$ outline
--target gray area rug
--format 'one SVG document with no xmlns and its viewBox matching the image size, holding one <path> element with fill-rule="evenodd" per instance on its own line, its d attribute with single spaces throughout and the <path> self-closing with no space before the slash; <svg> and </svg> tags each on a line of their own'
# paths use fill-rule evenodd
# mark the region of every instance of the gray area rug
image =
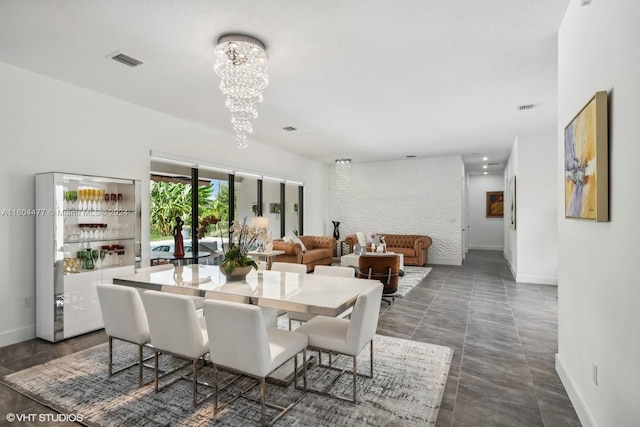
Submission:
<svg viewBox="0 0 640 427">
<path fill-rule="evenodd" d="M 410 290 L 418 284 L 423 278 L 427 276 L 432 269 L 431 267 L 404 266 L 404 270 L 405 274 L 399 278 L 397 296 L 406 296 Z"/>
<path fill-rule="evenodd" d="M 107 345 L 103 344 L 84 351 L 60 358 L 4 377 L 2 383 L 61 413 L 81 416 L 84 424 L 92 426 L 242 426 L 260 424 L 260 404 L 239 398 L 215 415 L 211 399 L 194 408 L 192 404 L 192 383 L 181 380 L 155 394 L 152 384 L 137 388 L 137 369 L 133 368 L 109 378 L 107 372 L 108 356 Z M 435 425 L 447 378 L 453 352 L 451 348 L 384 336 L 376 335 L 374 342 L 374 378 L 358 377 L 359 404 L 355 405 L 312 393 L 307 393 L 292 410 L 278 421 L 276 425 L 309 426 L 361 425 L 374 426 L 402 425 L 407 426 Z M 286 388 L 273 384 L 267 384 L 267 400 L 285 404 L 302 394 L 291 385 Z M 314 364 L 308 371 L 308 382 L 320 389 L 334 374 Z M 114 359 L 116 366 L 134 360 L 136 351 L 133 346 L 123 343 L 115 346 Z M 253 380 L 244 378 L 220 393 L 221 404 L 225 405 L 239 389 L 247 387 Z M 332 392 L 349 397 L 351 390 L 351 376 L 345 375 L 333 387 Z M 368 348 L 358 358 L 359 372 L 368 372 Z M 211 382 L 211 367 L 204 366 L 199 378 Z M 351 361 L 347 358 L 333 359 L 336 365 L 350 369 Z M 230 383 L 235 376 L 222 372 L 219 378 L 223 384 Z M 162 356 L 165 368 L 176 362 L 170 356 Z M 145 370 L 145 380 L 152 379 L 152 370 Z M 275 411 L 267 409 L 267 416 L 273 416 Z M 201 391 L 206 394 L 209 390 L 201 385 Z M 256 388 L 251 392 L 258 396 Z"/>
</svg>

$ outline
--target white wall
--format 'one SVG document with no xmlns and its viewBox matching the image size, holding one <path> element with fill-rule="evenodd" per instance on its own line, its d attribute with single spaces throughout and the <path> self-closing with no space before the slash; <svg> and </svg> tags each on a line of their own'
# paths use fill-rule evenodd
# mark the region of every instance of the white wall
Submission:
<svg viewBox="0 0 640 427">
<path fill-rule="evenodd" d="M 517 282 L 553 285 L 557 285 L 558 254 L 557 219 L 557 167 L 556 138 L 553 134 L 520 134 L 512 148 L 509 161 L 505 169 L 504 183 L 507 207 L 510 203 L 508 184 L 512 178 L 516 176 L 516 230 L 510 227 L 510 214 L 506 208 L 504 228 L 505 232 L 505 255 Z"/>
<path fill-rule="evenodd" d="M 521 282 L 556 285 L 557 281 L 558 256 L 557 251 L 557 227 L 556 182 L 558 174 L 556 167 L 556 137 L 552 134 L 540 134 L 536 135 L 526 134 L 518 137 L 518 173 L 516 178 L 517 186 L 517 244 L 518 256 L 516 282 Z"/>
<path fill-rule="evenodd" d="M 563 129 L 597 91 L 609 91 L 609 108 L 610 222 L 597 223 L 564 218 L 564 184 L 561 177 L 557 180 L 559 235 L 559 350 L 556 360 L 556 367 L 584 426 L 636 426 L 640 424 L 640 362 L 640 287 L 638 277 L 638 256 L 640 196 L 636 171 L 640 154 L 638 139 L 640 132 L 640 51 L 636 43 L 640 38 L 640 3 L 635 0 L 595 1 L 583 8 L 577 0 L 570 4 L 559 33 L 559 117 L 557 142 L 558 170 L 563 170 Z M 595 361 L 598 367 L 598 386 L 592 380 L 592 365 Z"/>
<path fill-rule="evenodd" d="M 504 218 L 486 218 L 486 193 L 494 191 L 503 191 L 506 193 L 504 186 L 503 175 L 491 175 L 473 175 L 469 177 L 469 249 L 499 250 L 503 250 L 504 246 Z"/>
<path fill-rule="evenodd" d="M 513 276 L 517 277 L 517 262 L 518 258 L 517 243 L 517 230 L 520 226 L 518 218 L 519 214 L 519 207 L 518 202 L 521 196 L 518 187 L 517 177 L 518 173 L 518 140 L 516 139 L 511 150 L 507 164 L 505 165 L 504 180 L 506 186 L 505 198 L 506 206 L 509 206 L 509 209 L 505 209 L 504 233 L 505 238 L 504 243 L 504 254 L 510 267 Z M 508 184 L 515 177 L 516 187 L 515 196 L 516 202 L 515 213 L 511 212 L 512 195 L 508 188 Z M 515 230 L 512 225 L 512 216 L 515 216 Z"/>
<path fill-rule="evenodd" d="M 462 192 L 463 164 L 460 156 L 365 163 L 351 163 L 347 183 L 336 186 L 336 175 L 334 166 L 330 170 L 330 210 L 329 227 L 331 220 L 341 221 L 340 229 L 341 237 L 360 231 L 400 234 L 421 234 L 431 236 L 433 243 L 429 250 L 429 263 L 439 264 L 460 265 L 462 261 Z"/>
<path fill-rule="evenodd" d="M 52 171 L 140 179 L 143 184 L 143 194 L 148 196 L 149 152 L 155 150 L 203 160 L 210 163 L 230 166 L 305 182 L 305 231 L 311 234 L 321 234 L 325 231 L 328 177 L 327 166 L 255 143 L 245 152 L 237 148 L 232 136 L 199 126 L 0 62 L 0 163 L 0 212 L 5 209 L 35 208 L 35 173 Z M 0 299 L 4 302 L 0 313 L 0 347 L 35 337 L 35 274 L 34 267 L 35 217 L 12 217 L 5 214 L 0 217 L 0 234 L 5 242 L 0 249 Z M 148 197 L 143 197 L 143 257 L 148 257 Z M 31 307 L 23 307 L 24 297 L 32 297 Z"/>
</svg>

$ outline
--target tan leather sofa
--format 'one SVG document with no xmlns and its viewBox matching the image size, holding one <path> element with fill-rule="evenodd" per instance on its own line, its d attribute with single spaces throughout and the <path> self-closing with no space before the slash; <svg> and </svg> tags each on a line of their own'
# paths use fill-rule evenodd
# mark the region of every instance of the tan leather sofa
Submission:
<svg viewBox="0 0 640 427">
<path fill-rule="evenodd" d="M 419 235 L 411 235 L 393 234 L 377 233 L 381 236 L 384 236 L 387 248 L 387 252 L 402 253 L 404 257 L 404 265 L 423 266 L 428 262 L 428 248 L 432 245 L 432 240 L 429 236 Z M 358 244 L 358 240 L 355 234 L 345 237 L 344 243 L 348 244 L 351 252 L 356 244 Z M 366 249 L 370 251 L 371 247 Z"/>
<path fill-rule="evenodd" d="M 275 257 L 275 261 L 280 262 L 287 262 L 307 265 L 307 272 L 313 271 L 316 265 L 331 265 L 333 261 L 333 256 L 336 246 L 336 241 L 333 237 L 319 236 L 299 236 L 300 242 L 301 240 L 307 250 L 303 252 L 302 246 L 298 243 L 286 242 L 282 239 L 273 240 L 273 250 L 281 250 L 286 253 Z"/>
</svg>

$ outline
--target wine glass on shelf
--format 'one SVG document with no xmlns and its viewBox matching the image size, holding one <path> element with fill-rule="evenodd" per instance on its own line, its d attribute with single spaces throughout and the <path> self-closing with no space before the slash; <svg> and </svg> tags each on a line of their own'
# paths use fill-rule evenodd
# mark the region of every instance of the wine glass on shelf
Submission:
<svg viewBox="0 0 640 427">
<path fill-rule="evenodd" d="M 97 261 L 99 258 L 99 251 L 96 249 L 92 249 L 91 252 L 91 257 L 93 261 L 95 267 L 96 265 L 97 267 Z"/>
<path fill-rule="evenodd" d="M 79 205 L 79 209 L 81 210 L 85 210 L 86 208 L 87 194 L 87 190 L 83 188 L 78 190 L 79 196 L 79 201 L 80 201 Z"/>
<path fill-rule="evenodd" d="M 73 190 L 69 192 L 70 194 L 71 209 L 76 209 L 76 205 L 78 198 L 78 196 L 77 191 Z"/>
<path fill-rule="evenodd" d="M 123 246 L 119 246 L 118 251 L 117 249 L 118 262 L 118 266 L 122 266 L 125 251 Z"/>
<path fill-rule="evenodd" d="M 109 245 L 107 249 L 107 254 L 109 257 L 109 265 L 112 266 L 114 265 L 113 255 L 115 251 L 115 247 L 113 245 Z"/>
<path fill-rule="evenodd" d="M 100 264 L 100 268 L 103 269 L 104 267 L 104 262 L 106 255 L 106 251 L 105 249 L 101 249 L 99 252 Z"/>
<path fill-rule="evenodd" d="M 64 203 L 63 210 L 69 209 L 70 207 L 71 202 L 70 193 L 71 193 L 70 191 L 65 189 L 64 192 Z"/>
<path fill-rule="evenodd" d="M 79 250 L 77 253 L 77 257 L 79 261 L 79 266 L 80 270 L 84 271 L 85 270 L 85 266 L 86 252 L 83 250 Z"/>
<path fill-rule="evenodd" d="M 114 193 L 110 193 L 110 203 L 113 209 L 114 205 L 115 206 L 117 199 L 117 195 Z"/>
</svg>

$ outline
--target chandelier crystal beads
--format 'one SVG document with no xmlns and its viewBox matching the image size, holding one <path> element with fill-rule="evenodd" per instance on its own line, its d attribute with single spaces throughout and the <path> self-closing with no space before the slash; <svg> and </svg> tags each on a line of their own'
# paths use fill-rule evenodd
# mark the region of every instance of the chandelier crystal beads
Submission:
<svg viewBox="0 0 640 427">
<path fill-rule="evenodd" d="M 236 133 L 236 138 L 241 149 L 247 147 L 247 136 L 253 132 L 251 120 L 257 118 L 258 114 L 256 105 L 263 100 L 262 92 L 268 83 L 267 68 L 268 57 L 263 43 L 257 39 L 244 35 L 228 35 L 220 38 L 215 50 L 216 54 L 215 71 L 221 78 L 220 88 L 223 94 L 227 96 L 225 105 L 231 112 L 231 122 Z"/>
</svg>

